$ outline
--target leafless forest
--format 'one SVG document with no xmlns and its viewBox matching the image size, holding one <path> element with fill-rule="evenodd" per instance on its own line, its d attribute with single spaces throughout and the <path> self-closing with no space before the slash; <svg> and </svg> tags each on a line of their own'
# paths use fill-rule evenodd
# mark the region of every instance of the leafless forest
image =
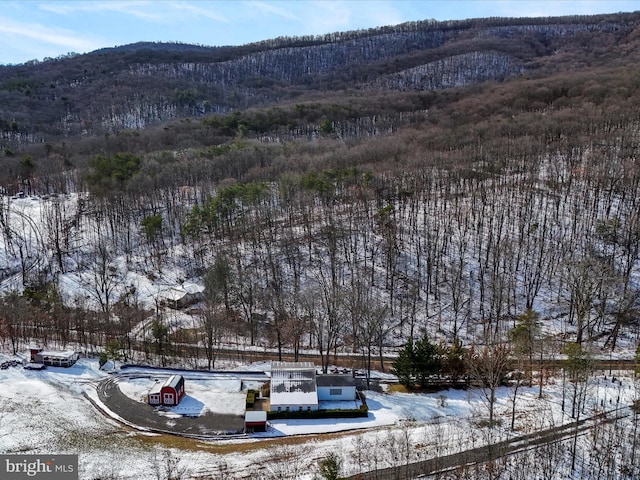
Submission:
<svg viewBox="0 0 640 480">
<path fill-rule="evenodd" d="M 170 62 L 158 44 L 139 50 L 104 52 L 0 69 L 2 136 L 0 218 L 4 256 L 0 265 L 0 342 L 15 353 L 33 341 L 101 350 L 146 363 L 214 366 L 222 348 L 266 348 L 278 356 L 317 353 L 325 370 L 349 352 L 351 367 L 388 371 L 392 364 L 384 359 L 425 334 L 438 348 L 442 377 L 470 376 L 486 389 L 491 425 L 493 389 L 503 384 L 507 368 L 496 360 L 507 357 L 522 360 L 523 382 L 543 381 L 535 362 L 564 353 L 570 361 L 603 354 L 633 358 L 638 340 L 640 221 L 640 96 L 638 16 L 617 16 L 552 19 L 409 24 L 384 31 L 353 32 L 336 37 L 274 40 L 232 52 L 218 51 L 219 59 L 182 59 L 177 45 Z M 516 453 L 506 459 L 454 472 L 452 478 L 527 478 L 528 468 L 508 469 L 510 461 L 537 469 L 539 478 L 557 478 L 565 440 Z M 639 462 L 620 438 L 636 438 L 636 424 L 612 422 L 595 429 L 589 438 L 594 452 L 616 452 L 616 463 L 588 464 L 594 478 L 634 478 Z M 172 286 L 189 281 L 205 286 L 203 300 L 182 310 L 189 321 L 158 299 L 153 300 L 135 284 L 135 276 Z M 577 368 L 572 381 L 574 414 L 577 418 L 584 371 Z M 39 202 L 38 218 L 15 209 L 25 201 Z M 38 77 L 39 69 L 57 79 L 46 86 Z M 87 95 L 66 94 L 73 84 Z M 98 73 L 101 61 L 111 69 Z M 118 61 L 127 67 L 115 74 Z M 388 57 L 378 56 L 382 44 Z"/>
</svg>

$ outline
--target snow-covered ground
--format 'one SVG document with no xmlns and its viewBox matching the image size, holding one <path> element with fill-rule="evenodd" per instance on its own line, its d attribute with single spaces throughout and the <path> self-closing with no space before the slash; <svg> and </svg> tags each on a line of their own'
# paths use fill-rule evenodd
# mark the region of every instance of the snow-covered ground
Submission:
<svg viewBox="0 0 640 480">
<path fill-rule="evenodd" d="M 415 394 L 366 392 L 370 415 L 365 419 L 272 421 L 268 432 L 245 437 L 207 442 L 187 440 L 173 443 L 170 436 L 156 436 L 125 427 L 98 411 L 86 396 L 95 397 L 95 385 L 108 374 L 98 369 L 97 360 L 82 359 L 69 369 L 50 367 L 43 371 L 28 371 L 19 367 L 0 370 L 0 453 L 79 453 L 81 479 L 104 477 L 141 480 L 154 478 L 166 467 L 168 457 L 177 461 L 186 479 L 227 471 L 227 478 L 248 478 L 265 472 L 265 459 L 270 458 L 268 469 L 293 468 L 289 456 L 294 455 L 301 468 L 286 478 L 309 479 L 318 460 L 331 451 L 340 453 L 345 474 L 356 473 L 361 469 L 374 468 L 373 459 L 361 457 L 364 449 L 377 452 L 376 467 L 393 465 L 391 448 L 398 445 L 402 438 L 409 438 L 414 449 L 422 451 L 424 457 L 435 453 L 444 454 L 487 442 L 489 429 L 476 427 L 478 420 L 487 416 L 486 405 L 478 391 L 449 390 L 432 394 Z M 517 400 L 516 428 L 521 433 L 568 421 L 569 417 L 561 412 L 562 386 L 560 382 L 546 385 L 544 399 L 537 399 L 537 387 L 520 389 Z M 189 381 L 190 395 L 211 412 L 228 413 L 241 405 L 238 381 L 234 379 Z M 588 396 L 590 405 L 585 414 L 600 405 L 610 407 L 631 402 L 637 395 L 631 376 L 623 376 L 614 382 L 603 374 L 594 378 Z M 498 391 L 496 411 L 503 424 L 492 431 L 490 437 L 494 440 L 509 437 L 512 389 L 502 388 Z M 122 392 L 140 401 L 153 379 L 132 379 L 120 382 Z M 283 435 L 296 440 L 285 445 L 276 442 Z M 352 431 L 345 435 L 325 435 L 342 431 Z"/>
<path fill-rule="evenodd" d="M 0 202 L 6 202 L 6 219 L 10 236 L 5 235 L 0 243 L 0 273 L 13 272 L 8 276 L 4 276 L 0 282 L 0 294 L 6 292 L 22 292 L 26 278 L 22 274 L 40 270 L 48 263 L 55 264 L 52 242 L 52 227 L 50 217 L 58 215 L 64 223 L 71 224 L 79 211 L 79 202 L 85 194 L 72 193 L 51 198 L 28 197 L 20 198 L 1 197 Z M 133 254 L 128 265 L 125 256 L 118 255 L 108 259 L 109 265 L 117 269 L 119 277 L 109 280 L 113 301 L 135 287 L 137 299 L 142 307 L 155 308 L 159 303 L 176 301 L 186 294 L 199 294 L 205 289 L 200 278 L 196 281 L 186 280 L 184 271 L 177 264 L 165 270 L 161 277 L 148 274 L 149 264 L 143 254 Z M 81 298 L 86 308 L 100 310 L 99 299 L 92 285 L 95 281 L 94 272 L 82 265 L 84 256 L 91 255 L 99 241 L 89 220 L 69 239 L 68 254 L 64 258 L 65 270 L 57 275 L 58 287 L 64 301 L 70 305 Z M 178 245 L 170 252 L 166 252 L 167 257 L 178 259 L 192 254 Z M 172 312 L 179 318 L 180 312 Z"/>
<path fill-rule="evenodd" d="M 210 411 L 214 413 L 238 415 L 243 415 L 245 410 L 246 394 L 241 392 L 241 381 L 236 378 L 220 379 L 211 380 L 189 380 L 187 386 L 185 396 L 177 406 L 162 410 L 168 413 L 187 416 L 198 416 Z M 150 388 L 160 379 L 151 377 L 149 378 L 139 378 L 125 379 L 118 383 L 120 390 L 130 398 L 142 402 L 146 402 L 146 396 Z"/>
<path fill-rule="evenodd" d="M 510 436 L 511 389 L 502 388 L 497 391 L 496 414 L 503 424 L 495 429 L 480 428 L 481 420 L 487 418 L 487 405 L 479 391 L 450 390 L 432 394 L 408 394 L 367 391 L 368 418 L 323 421 L 295 420 L 271 422 L 268 432 L 248 437 L 207 442 L 152 435 L 123 426 L 116 418 L 105 415 L 91 403 L 98 401 L 94 386 L 108 373 L 98 370 L 97 360 L 82 360 L 70 369 L 50 368 L 42 372 L 11 368 L 0 372 L 0 453 L 79 453 L 81 479 L 110 478 L 139 480 L 162 478 L 168 455 L 177 461 L 185 479 L 220 474 L 224 478 L 254 478 L 277 477 L 277 468 L 288 469 L 280 478 L 311 479 L 316 462 L 329 452 L 340 452 L 345 475 L 394 465 L 402 441 L 409 441 L 421 459 L 437 453 L 441 455 Z M 26 270 L 52 258 L 44 239 L 47 234 L 43 220 L 53 203 L 27 198 L 11 201 L 11 227 L 16 233 L 11 243 L 0 241 L 0 265 L 12 272 L 21 272 L 20 261 L 15 249 L 23 248 Z M 134 254 L 127 265 L 122 257 L 111 259 L 122 274 L 114 286 L 114 300 L 134 286 L 140 304 L 155 307 L 159 298 L 175 298 L 175 293 L 194 289 L 193 281 L 176 265 L 167 266 L 162 277 L 147 274 L 143 258 L 137 265 Z M 516 430 L 519 434 L 571 421 L 561 405 L 568 403 L 568 394 L 560 379 L 544 387 L 544 398 L 539 399 L 537 387 L 520 389 L 517 400 Z M 199 415 L 206 411 L 225 414 L 241 412 L 244 402 L 238 379 L 228 378 L 189 382 L 189 396 L 172 414 Z M 603 374 L 594 378 L 587 395 L 588 403 L 584 415 L 589 415 L 597 408 L 612 408 L 629 403 L 637 397 L 635 385 L 629 375 L 615 381 Z M 91 273 L 69 264 L 58 280 L 62 295 L 71 305 L 76 297 L 85 299 L 87 308 L 97 308 L 95 294 L 89 289 Z M 140 402 L 154 380 L 149 378 L 131 378 L 120 383 L 122 392 Z M 167 323 L 192 327 L 193 318 L 180 311 L 168 310 Z M 614 356 L 631 357 L 635 348 L 635 339 L 622 337 Z M 17 273 L 3 280 L 0 290 L 20 290 L 23 278 Z M 78 234 L 74 258 L 81 258 L 90 238 Z M 60 198 L 69 217 L 73 217 L 77 195 Z M 178 244 L 166 256 L 173 259 L 186 255 Z M 268 365 L 237 365 L 233 368 L 268 369 Z M 292 456 L 299 462 L 296 471 L 291 465 Z M 144 328 L 146 322 L 140 322 L 136 329 Z"/>
</svg>

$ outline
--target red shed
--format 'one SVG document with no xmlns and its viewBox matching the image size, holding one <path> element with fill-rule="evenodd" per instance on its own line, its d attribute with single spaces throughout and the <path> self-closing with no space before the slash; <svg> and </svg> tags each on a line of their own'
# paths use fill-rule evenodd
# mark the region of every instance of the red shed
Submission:
<svg viewBox="0 0 640 480">
<path fill-rule="evenodd" d="M 185 394 L 184 379 L 181 375 L 172 375 L 161 385 L 159 389 L 156 387 L 151 389 L 148 396 L 148 403 L 153 405 L 160 404 L 167 406 L 172 406 L 177 405 Z"/>
<path fill-rule="evenodd" d="M 267 411 L 250 411 L 245 411 L 245 432 L 265 432 L 267 428 Z"/>
</svg>

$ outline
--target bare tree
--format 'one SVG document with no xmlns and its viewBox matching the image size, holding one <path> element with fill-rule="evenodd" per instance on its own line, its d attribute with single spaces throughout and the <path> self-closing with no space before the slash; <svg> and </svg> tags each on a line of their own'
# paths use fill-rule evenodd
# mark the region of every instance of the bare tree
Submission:
<svg viewBox="0 0 640 480">
<path fill-rule="evenodd" d="M 84 265 L 88 273 L 89 294 L 98 304 L 103 314 L 105 324 L 110 321 L 112 305 L 115 300 L 115 295 L 118 289 L 121 285 L 122 279 L 115 260 L 115 254 L 111 248 L 107 245 L 106 240 L 101 238 L 95 245 L 88 263 Z"/>
<path fill-rule="evenodd" d="M 13 355 L 19 351 L 24 341 L 28 341 L 27 330 L 27 323 L 31 315 L 31 307 L 24 297 L 15 292 L 9 292 L 0 298 L 1 313 L 0 314 L 0 336 L 3 341 L 9 341 Z"/>
<path fill-rule="evenodd" d="M 205 304 L 198 315 L 199 325 L 202 340 L 207 360 L 207 368 L 210 370 L 215 368 L 215 361 L 219 350 L 221 346 L 224 334 L 228 330 L 227 321 L 227 314 L 223 307 L 213 304 L 209 302 L 205 302 Z"/>
<path fill-rule="evenodd" d="M 486 401 L 489 417 L 488 423 L 491 428 L 495 423 L 494 418 L 497 389 L 504 384 L 506 375 L 508 371 L 510 352 L 509 346 L 504 342 L 496 342 L 490 345 L 480 346 L 472 345 L 467 352 L 466 363 L 466 368 L 468 373 L 480 389 Z"/>
<path fill-rule="evenodd" d="M 308 447 L 301 445 L 281 445 L 269 449 L 269 459 L 265 464 L 269 480 L 283 480 L 299 478 L 303 476 L 308 470 L 307 460 L 310 452 Z"/>
<path fill-rule="evenodd" d="M 565 367 L 571 383 L 571 417 L 575 419 L 575 424 L 574 435 L 572 440 L 571 457 L 571 469 L 575 470 L 576 465 L 577 447 L 578 428 L 580 417 L 586 402 L 587 392 L 589 384 L 589 380 L 593 367 L 590 352 L 584 348 L 578 342 L 566 344 L 563 350 L 567 357 L 565 363 Z"/>
<path fill-rule="evenodd" d="M 584 332 L 589 329 L 591 318 L 591 311 L 594 306 L 600 291 L 604 285 L 611 277 L 611 273 L 608 266 L 595 257 L 589 256 L 574 262 L 568 263 L 565 267 L 563 276 L 566 283 L 566 290 L 568 294 L 568 301 L 570 308 L 570 319 L 575 320 L 576 330 L 576 343 L 581 344 L 584 338 Z"/>
</svg>

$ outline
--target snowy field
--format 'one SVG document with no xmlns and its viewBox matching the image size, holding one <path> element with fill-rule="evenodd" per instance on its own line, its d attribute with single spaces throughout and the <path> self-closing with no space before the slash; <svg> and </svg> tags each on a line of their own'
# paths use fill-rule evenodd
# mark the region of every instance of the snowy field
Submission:
<svg viewBox="0 0 640 480">
<path fill-rule="evenodd" d="M 69 369 L 51 367 L 43 371 L 28 371 L 18 367 L 0 371 L 0 453 L 79 453 L 81 479 L 110 478 L 140 480 L 162 477 L 167 458 L 176 461 L 185 479 L 225 473 L 225 478 L 275 478 L 278 469 L 287 469 L 290 478 L 311 479 L 316 462 L 330 451 L 341 453 L 345 474 L 373 467 L 374 458 L 363 458 L 363 451 L 376 451 L 375 466 L 380 468 L 393 465 L 391 447 L 407 437 L 423 458 L 435 452 L 446 454 L 494 440 L 508 438 L 511 407 L 511 388 L 499 389 L 496 410 L 503 422 L 501 427 L 492 430 L 476 428 L 477 420 L 486 417 L 486 405 L 478 392 L 455 390 L 425 395 L 373 392 L 366 392 L 370 413 L 368 418 L 331 421 L 294 420 L 272 422 L 268 432 L 243 438 L 208 442 L 184 441 L 177 448 L 167 437 L 150 435 L 125 427 L 104 415 L 93 406 L 87 396 L 95 397 L 95 384 L 108 374 L 99 370 L 97 361 L 83 359 Z M 519 434 L 571 420 L 561 412 L 562 386 L 557 383 L 545 386 L 545 398 L 539 401 L 537 388 L 521 388 L 517 400 L 517 428 Z M 237 380 L 189 381 L 190 394 L 213 412 L 225 413 L 236 408 L 238 403 L 228 399 L 240 395 Z M 637 395 L 630 375 L 614 382 L 603 374 L 594 378 L 588 396 L 591 407 L 630 403 Z M 123 392 L 139 401 L 153 379 L 137 379 L 121 383 Z M 299 471 L 292 473 L 291 454 L 297 459 Z M 294 440 L 286 445 L 277 441 L 283 437 Z M 318 435 L 342 431 L 350 432 L 338 435 Z"/>
</svg>

